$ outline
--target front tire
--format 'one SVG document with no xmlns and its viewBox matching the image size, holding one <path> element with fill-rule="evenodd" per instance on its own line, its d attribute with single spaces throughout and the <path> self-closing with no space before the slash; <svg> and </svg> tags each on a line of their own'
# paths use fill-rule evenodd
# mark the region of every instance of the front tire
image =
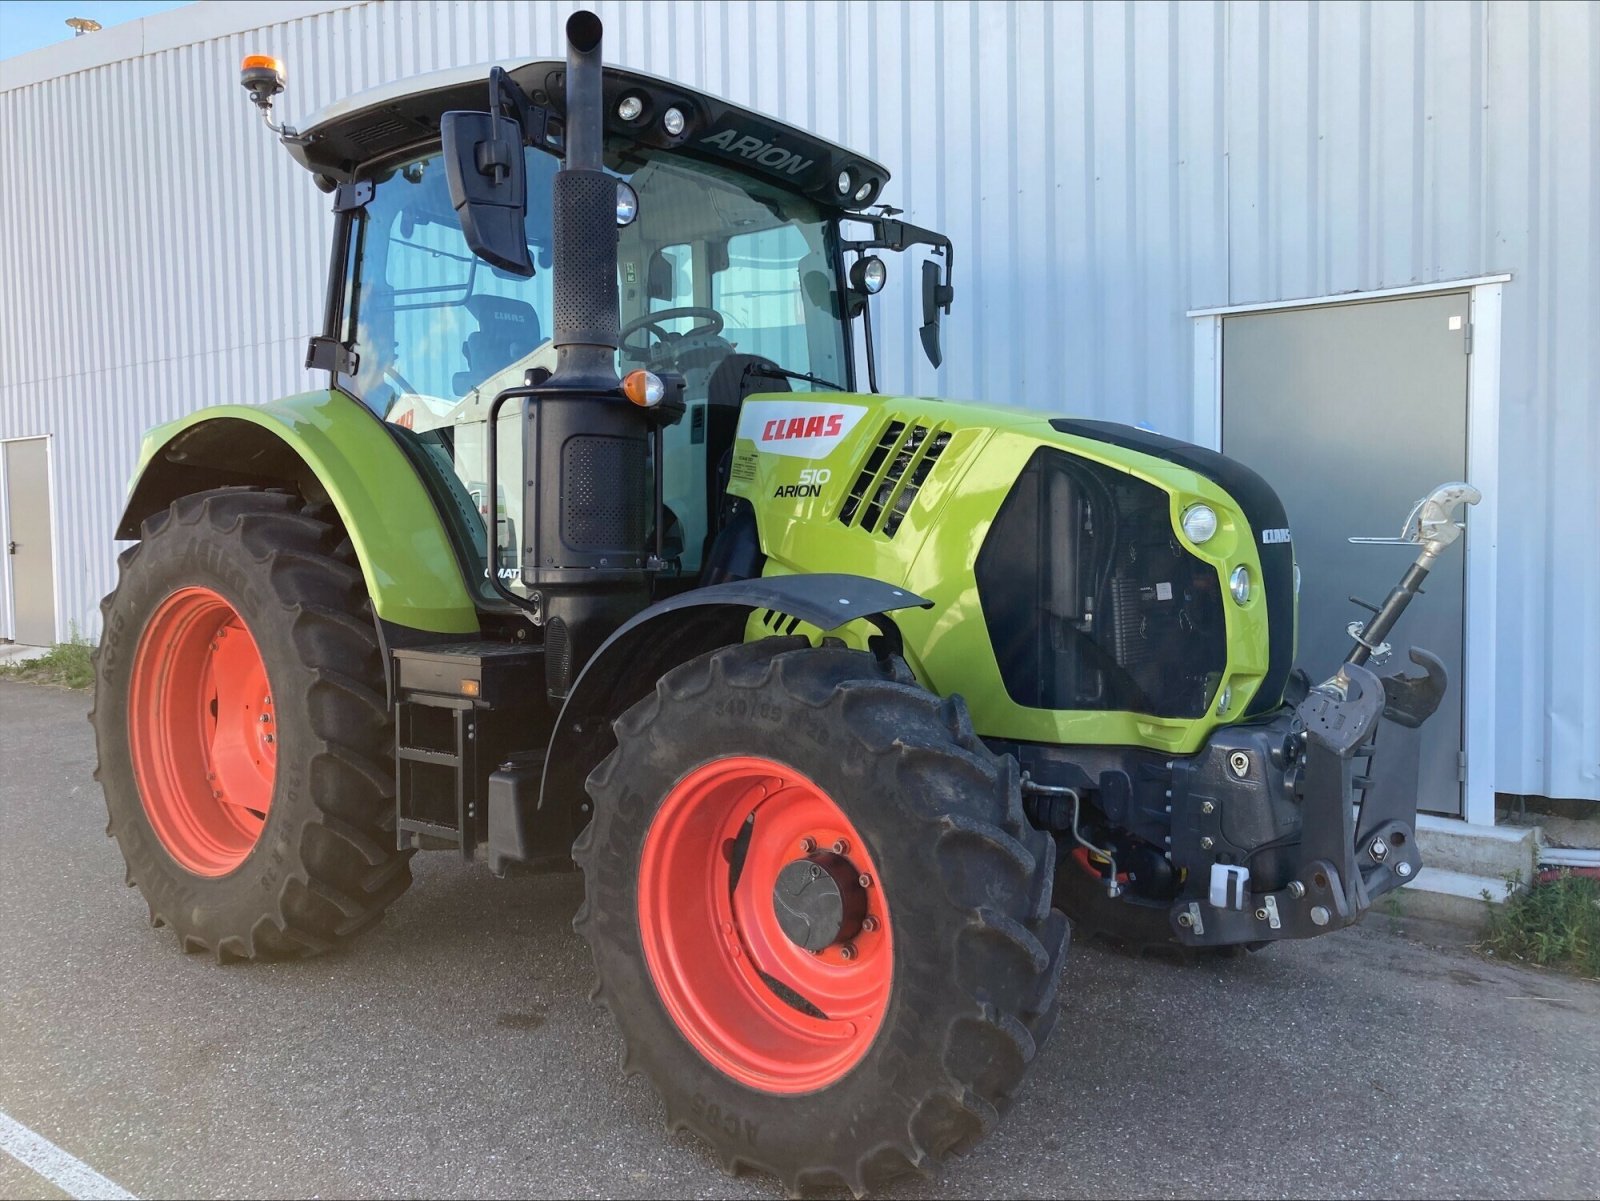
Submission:
<svg viewBox="0 0 1600 1201">
<path fill-rule="evenodd" d="M 305 955 L 331 948 L 370 926 L 409 885 L 409 853 L 394 848 L 391 738 L 380 653 L 361 574 L 338 530 L 288 494 L 239 488 L 188 495 L 144 524 L 141 542 L 121 556 L 119 586 L 102 604 L 104 627 L 96 658 L 94 725 L 110 833 L 125 856 L 128 884 L 137 886 L 148 903 L 152 925 L 173 927 L 184 950 L 211 952 L 218 960 Z"/>
<path fill-rule="evenodd" d="M 599 979 L 596 993 L 622 1029 L 626 1070 L 646 1074 L 664 1100 L 669 1127 L 690 1129 L 710 1143 L 725 1168 L 765 1170 L 793 1190 L 841 1182 L 856 1193 L 965 1147 L 992 1128 L 1053 1025 L 1068 922 L 1050 906 L 1054 845 L 1023 816 L 1015 761 L 991 755 L 974 735 L 960 700 L 940 700 L 865 653 L 785 637 L 725 648 L 676 668 L 616 723 L 618 747 L 589 778 L 596 813 L 573 852 L 586 879 L 586 898 L 575 924 L 591 946 Z"/>
</svg>

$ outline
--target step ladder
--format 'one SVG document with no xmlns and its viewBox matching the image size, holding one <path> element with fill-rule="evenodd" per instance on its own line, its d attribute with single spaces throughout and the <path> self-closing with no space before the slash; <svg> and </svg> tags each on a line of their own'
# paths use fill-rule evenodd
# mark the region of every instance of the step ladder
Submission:
<svg viewBox="0 0 1600 1201">
<path fill-rule="evenodd" d="M 484 834 L 488 777 L 504 758 L 527 749 L 506 745 L 504 726 L 524 723 L 494 720 L 497 715 L 508 718 L 529 704 L 542 701 L 544 686 L 543 648 L 524 644 L 476 641 L 394 649 L 396 812 L 396 842 L 401 849 L 458 849 L 464 858 L 472 858 Z"/>
</svg>

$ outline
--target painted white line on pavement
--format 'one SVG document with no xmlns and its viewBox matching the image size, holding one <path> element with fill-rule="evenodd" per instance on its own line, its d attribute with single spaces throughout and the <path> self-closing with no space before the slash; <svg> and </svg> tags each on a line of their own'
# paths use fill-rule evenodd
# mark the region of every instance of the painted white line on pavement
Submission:
<svg viewBox="0 0 1600 1201">
<path fill-rule="evenodd" d="M 78 1201 L 136 1201 L 134 1196 L 84 1163 L 4 1113 L 0 1111 L 0 1149 Z"/>
</svg>

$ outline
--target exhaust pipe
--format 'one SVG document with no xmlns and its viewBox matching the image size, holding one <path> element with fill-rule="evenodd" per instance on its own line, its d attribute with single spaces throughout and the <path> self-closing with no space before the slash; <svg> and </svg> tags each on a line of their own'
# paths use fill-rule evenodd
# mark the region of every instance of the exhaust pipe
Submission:
<svg viewBox="0 0 1600 1201">
<path fill-rule="evenodd" d="M 651 576 L 647 552 L 649 423 L 645 411 L 624 398 L 615 365 L 619 339 L 617 183 L 603 171 L 602 22 L 592 12 L 578 11 L 568 19 L 564 159 L 553 183 L 554 315 L 552 341 L 557 351 L 557 367 L 548 380 L 521 391 L 528 398 L 523 425 L 527 476 L 520 576 L 544 632 L 546 685 L 551 702 L 561 704 L 578 673 L 607 635 L 649 602 Z"/>
<path fill-rule="evenodd" d="M 553 196 L 554 288 L 554 328 L 552 340 L 557 350 L 557 368 L 550 382 L 556 386 L 602 389 L 618 387 L 614 358 L 619 340 L 617 269 L 616 181 L 603 171 L 602 22 L 594 13 L 581 10 L 570 15 L 567 24 L 566 102 L 563 165 L 555 176 Z"/>
</svg>

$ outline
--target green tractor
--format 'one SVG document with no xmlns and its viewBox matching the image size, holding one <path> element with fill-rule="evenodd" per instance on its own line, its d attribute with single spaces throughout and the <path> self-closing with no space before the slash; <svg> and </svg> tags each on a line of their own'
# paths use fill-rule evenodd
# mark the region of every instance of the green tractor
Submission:
<svg viewBox="0 0 1600 1201">
<path fill-rule="evenodd" d="M 1415 650 L 1420 676 L 1380 678 L 1367 666 L 1476 493 L 1451 485 L 1421 503 L 1408 526 L 1418 560 L 1322 684 L 1294 671 L 1298 572 L 1283 506 L 1257 474 L 1219 454 L 1120 424 L 877 393 L 868 302 L 887 276 L 882 253 L 922 249 L 923 346 L 935 363 L 953 295 L 950 242 L 879 203 L 889 172 L 864 156 L 670 81 L 601 66 L 601 22 L 581 11 L 567 22 L 567 61 L 514 62 L 483 72 L 441 72 L 336 104 L 299 132 L 271 121 L 283 71 L 273 59 L 247 58 L 242 79 L 269 126 L 332 199 L 336 214 L 323 324 L 307 363 L 330 374 L 328 389 L 260 405 L 208 407 L 148 434 L 117 537 L 132 541 L 104 610 L 93 718 L 110 827 L 155 923 L 220 961 L 317 954 L 367 930 L 408 887 L 413 853 L 445 849 L 501 873 L 582 869 L 585 895 L 577 920 L 633 1070 L 656 1086 L 671 1126 L 697 1132 L 729 1169 L 758 1168 L 793 1188 L 842 1183 L 857 1191 L 969 1145 L 994 1126 L 1052 1028 L 1069 929 L 1184 954 L 1312 936 L 1344 927 L 1418 870 L 1414 792 L 1369 770 L 1381 718 L 1415 726 L 1436 707 L 1445 682 L 1437 659 Z"/>
</svg>

